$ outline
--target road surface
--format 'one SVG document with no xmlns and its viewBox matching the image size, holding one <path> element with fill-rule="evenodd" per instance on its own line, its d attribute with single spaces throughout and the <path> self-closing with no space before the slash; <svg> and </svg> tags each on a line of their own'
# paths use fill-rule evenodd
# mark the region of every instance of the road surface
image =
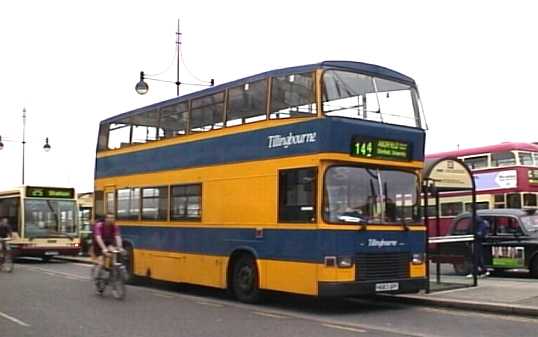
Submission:
<svg viewBox="0 0 538 337">
<path fill-rule="evenodd" d="M 0 273 L 0 337 L 7 337 L 184 337 L 209 336 L 228 337 L 281 337 L 304 336 L 312 337 L 371 336 L 395 337 L 400 336 L 474 336 L 502 337 L 511 336 L 537 336 L 538 319 L 516 317 L 386 303 L 375 300 L 354 299 L 322 300 L 307 297 L 272 294 L 263 305 L 245 305 L 230 299 L 224 291 L 190 286 L 166 284 L 148 284 L 141 286 L 128 286 L 126 299 L 122 301 L 114 300 L 110 294 L 103 297 L 96 295 L 89 277 L 90 269 L 88 265 L 58 261 L 44 263 L 34 260 L 25 260 L 18 263 L 13 274 Z"/>
</svg>

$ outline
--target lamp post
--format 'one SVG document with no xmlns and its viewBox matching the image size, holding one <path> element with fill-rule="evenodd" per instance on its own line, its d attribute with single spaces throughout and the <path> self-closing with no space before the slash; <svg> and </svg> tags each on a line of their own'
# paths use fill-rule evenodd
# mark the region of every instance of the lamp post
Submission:
<svg viewBox="0 0 538 337">
<path fill-rule="evenodd" d="M 147 76 L 142 70 L 140 73 L 140 79 L 135 86 L 135 91 L 140 95 L 146 94 L 149 90 L 149 86 L 145 80 L 150 80 L 169 83 L 172 83 L 176 85 L 176 95 L 179 96 L 180 92 L 180 85 L 205 86 L 214 86 L 215 81 L 212 79 L 207 82 L 201 81 L 198 83 L 191 83 L 181 82 L 179 78 L 180 67 L 181 45 L 180 21 L 178 18 L 178 25 L 176 35 L 176 57 L 177 55 L 176 64 L 176 81 L 165 80 L 151 77 L 153 75 Z"/>
<path fill-rule="evenodd" d="M 23 121 L 22 128 L 22 138 L 21 142 L 22 146 L 22 181 L 22 185 L 26 184 L 25 183 L 25 171 L 26 151 L 25 149 L 27 141 L 26 140 L 26 110 L 24 107 L 22 113 L 23 111 L 22 117 Z M 49 143 L 49 139 L 50 138 L 46 137 L 45 142 L 43 149 L 45 152 L 49 152 L 51 150 L 51 146 Z M 1 151 L 4 147 L 4 143 L 3 145 L 1 134 L 0 136 L 0 149 Z M 10 140 L 5 140 L 8 141 Z"/>
</svg>

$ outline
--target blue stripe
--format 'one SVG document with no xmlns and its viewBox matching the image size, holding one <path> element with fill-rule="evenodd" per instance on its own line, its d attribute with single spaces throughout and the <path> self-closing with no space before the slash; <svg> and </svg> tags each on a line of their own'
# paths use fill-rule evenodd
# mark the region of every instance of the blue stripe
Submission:
<svg viewBox="0 0 538 337">
<path fill-rule="evenodd" d="M 230 256 L 233 251 L 240 247 L 249 249 L 255 252 L 258 258 L 265 259 L 313 262 L 321 263 L 324 256 L 339 255 L 354 255 L 358 253 L 389 252 L 408 252 L 419 253 L 424 252 L 425 232 L 368 231 L 320 230 L 286 230 L 268 229 L 264 230 L 264 238 L 256 239 L 254 229 L 214 228 L 216 229 L 200 228 L 146 227 L 132 226 L 122 226 L 122 236 L 133 243 L 135 249 L 141 249 L 222 256 Z M 384 240 L 394 240 L 399 243 L 393 247 L 377 247 L 369 246 L 369 239 Z"/>
<path fill-rule="evenodd" d="M 412 144 L 412 159 L 419 161 L 424 160 L 424 130 L 354 119 L 332 117 L 321 119 L 312 119 L 288 125 L 269 128 L 186 143 L 173 145 L 96 159 L 95 177 L 100 178 L 203 166 L 274 158 L 319 153 L 324 152 L 349 153 L 352 137 L 356 135 L 368 137 L 386 138 L 408 142 Z M 269 148 L 269 136 L 279 135 L 286 136 L 291 133 L 295 135 L 316 132 L 316 142 L 306 142 L 285 147 Z"/>
</svg>

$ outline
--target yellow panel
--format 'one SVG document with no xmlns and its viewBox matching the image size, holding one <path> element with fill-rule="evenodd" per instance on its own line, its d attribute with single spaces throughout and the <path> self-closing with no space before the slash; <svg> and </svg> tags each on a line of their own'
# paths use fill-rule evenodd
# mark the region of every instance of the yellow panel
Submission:
<svg viewBox="0 0 538 337">
<path fill-rule="evenodd" d="M 134 271 L 136 275 L 143 276 L 147 275 L 148 269 L 151 273 L 151 278 L 165 281 L 189 283 L 221 288 L 225 288 L 226 284 L 224 275 L 225 267 L 227 261 L 226 257 L 195 254 L 178 253 L 154 251 L 134 249 L 134 260 L 135 262 Z"/>
<path fill-rule="evenodd" d="M 166 222 L 171 226 L 206 226 L 245 227 L 315 229 L 318 224 L 277 224 L 277 217 L 278 179 L 277 175 L 279 170 L 300 167 L 325 167 L 328 163 L 341 162 L 369 162 L 386 165 L 419 167 L 423 163 L 403 163 L 363 159 L 356 159 L 344 154 L 319 154 L 231 164 L 167 171 L 98 179 L 95 183 L 96 190 L 103 190 L 107 186 L 114 186 L 118 188 L 131 187 L 162 186 L 180 184 L 203 183 L 202 200 L 202 220 L 198 222 Z M 319 227 L 337 230 L 357 230 L 359 226 L 348 225 L 330 226 L 325 227 L 321 219 L 321 211 L 322 193 L 318 193 L 318 219 Z M 402 226 L 368 226 L 368 230 L 403 230 Z M 164 221 L 159 223 L 153 222 L 138 222 L 150 225 L 163 225 Z M 425 230 L 422 226 L 411 226 L 411 230 Z M 317 189 L 322 190 L 321 171 Z M 129 221 L 129 225 L 138 223 Z"/>
<path fill-rule="evenodd" d="M 419 265 L 415 265 L 411 263 L 410 264 L 410 277 L 413 278 L 425 277 L 426 275 L 426 268 L 424 263 L 423 263 Z"/>
<path fill-rule="evenodd" d="M 321 282 L 349 282 L 355 280 L 355 267 L 347 268 L 328 267 L 322 264 L 318 265 L 318 280 Z"/>
<path fill-rule="evenodd" d="M 317 295 L 317 264 L 312 263 L 294 262 L 285 261 L 265 260 L 263 263 L 265 269 L 264 276 L 263 288 L 268 289 L 294 293 L 310 295 Z"/>
</svg>

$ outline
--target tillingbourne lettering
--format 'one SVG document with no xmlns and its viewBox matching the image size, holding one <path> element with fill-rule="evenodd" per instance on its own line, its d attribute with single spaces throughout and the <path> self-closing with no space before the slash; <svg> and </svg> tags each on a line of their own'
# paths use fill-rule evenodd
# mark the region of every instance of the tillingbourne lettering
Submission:
<svg viewBox="0 0 538 337">
<path fill-rule="evenodd" d="M 317 141 L 317 132 L 298 134 L 294 134 L 291 132 L 287 135 L 276 135 L 268 136 L 268 148 L 278 148 L 280 147 L 287 148 L 292 145 L 295 145 L 307 143 L 313 143 Z"/>
<path fill-rule="evenodd" d="M 372 247 L 376 247 L 380 248 L 385 247 L 393 247 L 397 246 L 397 241 L 395 240 L 388 240 L 380 239 L 382 240 L 374 239 L 368 239 L 368 246 Z"/>
</svg>

